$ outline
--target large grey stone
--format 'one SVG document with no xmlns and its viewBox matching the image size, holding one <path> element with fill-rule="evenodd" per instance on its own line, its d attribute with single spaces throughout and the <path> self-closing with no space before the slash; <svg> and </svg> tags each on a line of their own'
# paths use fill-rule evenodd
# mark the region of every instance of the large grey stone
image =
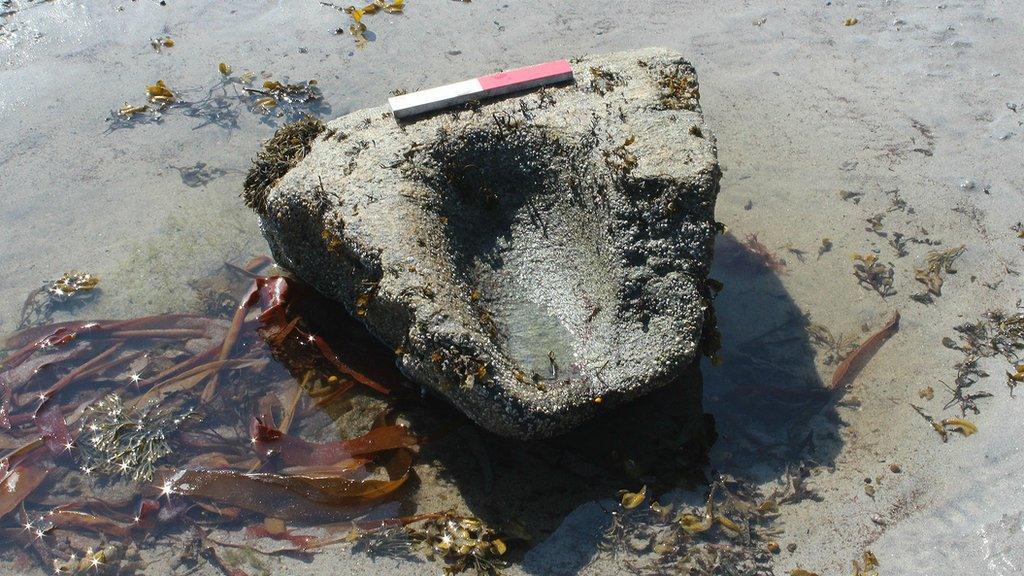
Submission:
<svg viewBox="0 0 1024 576">
<path fill-rule="evenodd" d="M 273 186 L 256 210 L 261 214 L 264 233 L 279 263 L 362 318 L 371 332 L 398 352 L 397 361 L 409 379 L 444 396 L 483 427 L 500 434 L 525 438 L 559 434 L 599 411 L 674 380 L 697 356 L 712 313 L 706 281 L 715 233 L 714 206 L 720 173 L 713 138 L 700 113 L 694 69 L 679 54 L 659 48 L 582 58 L 573 63 L 575 82 L 399 125 L 384 106 L 357 111 L 331 122 L 302 160 Z"/>
</svg>

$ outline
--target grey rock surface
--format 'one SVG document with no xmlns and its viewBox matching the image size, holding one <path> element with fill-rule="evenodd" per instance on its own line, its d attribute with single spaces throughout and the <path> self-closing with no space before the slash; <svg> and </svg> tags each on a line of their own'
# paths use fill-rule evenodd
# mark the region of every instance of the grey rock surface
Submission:
<svg viewBox="0 0 1024 576">
<path fill-rule="evenodd" d="M 714 208 L 720 174 L 715 142 L 700 113 L 695 71 L 679 54 L 659 48 L 581 58 L 573 63 L 575 82 L 400 124 L 382 107 L 359 110 L 331 122 L 305 157 L 269 191 L 261 213 L 263 231 L 278 262 L 328 296 L 343 302 L 379 339 L 396 350 L 399 366 L 412 381 L 440 393 L 483 427 L 500 434 L 525 438 L 557 435 L 602 410 L 674 380 L 697 356 L 714 323 L 706 281 L 715 234 Z"/>
</svg>

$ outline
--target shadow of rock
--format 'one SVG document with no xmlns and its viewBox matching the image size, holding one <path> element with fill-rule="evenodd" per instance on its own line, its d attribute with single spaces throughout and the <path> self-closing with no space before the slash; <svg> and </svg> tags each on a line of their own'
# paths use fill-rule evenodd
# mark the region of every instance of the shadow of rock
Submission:
<svg viewBox="0 0 1024 576">
<path fill-rule="evenodd" d="M 729 235 L 718 238 L 712 276 L 726 285 L 715 304 L 723 345 L 721 366 L 691 366 L 670 385 L 591 420 L 570 433 L 547 440 L 523 441 L 499 437 L 483 430 L 441 400 L 411 398 L 388 404 L 426 438 L 416 467 L 421 480 L 403 494 L 403 514 L 422 513 L 458 506 L 504 533 L 513 544 L 510 558 L 531 574 L 574 574 L 593 560 L 609 516 L 604 507 L 615 500 L 618 490 L 646 488 L 654 496 L 674 490 L 700 491 L 714 474 L 723 473 L 759 482 L 779 479 L 795 466 L 809 461 L 830 466 L 840 446 L 835 427 L 841 424 L 832 405 L 834 398 L 817 376 L 806 317 L 788 295 L 779 277 L 785 269 L 774 269 L 746 245 Z M 523 552 L 557 532 L 557 536 L 524 558 Z M 378 367 L 392 373 L 391 363 L 378 362 Z"/>
<path fill-rule="evenodd" d="M 423 450 L 423 457 L 435 461 L 440 479 L 454 484 L 471 512 L 497 528 L 527 536 L 535 544 L 559 532 L 535 554 L 528 554 L 520 567 L 532 574 L 575 574 L 592 560 L 609 516 L 602 503 L 612 501 L 620 489 L 637 489 L 645 484 L 654 496 L 673 489 L 698 490 L 712 474 L 725 473 L 759 482 L 776 480 L 804 462 L 831 465 L 840 445 L 833 429 L 840 424 L 832 405 L 833 398 L 818 377 L 814 361 L 815 353 L 807 333 L 808 319 L 787 294 L 779 277 L 785 270 L 775 270 L 733 236 L 719 237 L 712 276 L 727 286 L 715 305 L 723 338 L 722 364 L 703 369 L 703 398 L 681 385 L 671 385 L 597 418 L 569 434 L 545 441 L 520 442 L 489 435 L 466 420 L 442 441 Z M 679 379 L 701 381 L 701 368 L 693 366 Z M 714 471 L 709 465 L 709 451 L 714 443 Z"/>
<path fill-rule="evenodd" d="M 786 269 L 767 261 L 746 240 L 742 242 L 729 234 L 717 240 L 712 277 L 724 283 L 725 290 L 717 299 L 715 307 L 722 338 L 721 365 L 705 369 L 704 408 L 715 416 L 720 436 L 714 459 L 719 471 L 762 481 L 778 478 L 790 467 L 809 460 L 821 465 L 831 465 L 840 446 L 835 427 L 840 424 L 833 405 L 834 397 L 819 377 L 815 367 L 815 352 L 807 331 L 809 320 L 788 295 L 781 281 Z"/>
<path fill-rule="evenodd" d="M 700 369 L 694 366 L 679 376 L 679 381 L 591 420 L 568 434 L 545 440 L 527 441 L 508 439 L 488 433 L 449 408 L 437 406 L 426 415 L 419 411 L 412 416 L 418 428 L 432 420 L 453 422 L 448 433 L 423 447 L 421 454 L 442 483 L 454 485 L 471 513 L 503 532 L 535 544 L 550 536 L 570 513 L 582 505 L 615 496 L 620 488 L 638 489 L 645 484 L 654 493 L 682 486 L 693 489 L 703 484 L 709 446 L 714 442 L 714 421 L 701 411 Z M 593 547 L 562 559 L 569 573 L 581 567 L 594 553 Z M 420 487 L 421 494 L 429 496 L 431 480 L 425 478 Z M 588 527 L 599 532 L 602 523 L 590 523 Z"/>
</svg>

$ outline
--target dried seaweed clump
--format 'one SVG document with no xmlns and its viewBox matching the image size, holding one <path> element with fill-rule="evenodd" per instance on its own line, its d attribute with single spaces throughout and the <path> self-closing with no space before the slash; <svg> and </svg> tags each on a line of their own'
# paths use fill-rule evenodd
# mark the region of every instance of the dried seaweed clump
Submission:
<svg viewBox="0 0 1024 576">
<path fill-rule="evenodd" d="M 659 101 L 662 107 L 666 109 L 694 111 L 697 107 L 699 98 L 699 90 L 696 77 L 692 69 L 686 65 L 677 64 L 660 72 L 658 83 L 661 93 Z"/>
<path fill-rule="evenodd" d="M 624 85 L 625 83 L 620 74 L 596 66 L 590 68 L 591 80 L 589 85 L 590 89 L 602 96 L 614 91 L 615 87 Z"/>
<path fill-rule="evenodd" d="M 308 116 L 300 120 L 282 127 L 266 142 L 254 161 L 245 179 L 242 196 L 247 206 L 263 217 L 266 212 L 266 200 L 269 189 L 307 154 L 311 148 L 313 140 L 327 128 L 319 119 Z"/>
<path fill-rule="evenodd" d="M 96 472 L 109 476 L 121 476 L 137 482 L 147 482 L 152 479 L 156 463 L 172 451 L 169 438 L 185 420 L 193 415 L 191 410 L 178 414 L 156 408 L 156 403 L 151 403 L 136 412 L 126 409 L 118 395 L 111 394 L 88 408 L 87 421 L 83 427 L 79 441 L 83 471 L 87 474 Z"/>
</svg>

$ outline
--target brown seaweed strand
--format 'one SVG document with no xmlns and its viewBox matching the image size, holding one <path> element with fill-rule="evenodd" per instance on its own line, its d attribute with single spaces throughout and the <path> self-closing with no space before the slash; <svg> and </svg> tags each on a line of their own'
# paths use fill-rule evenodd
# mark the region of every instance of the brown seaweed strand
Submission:
<svg viewBox="0 0 1024 576">
<path fill-rule="evenodd" d="M 851 353 L 847 357 L 837 368 L 832 378 L 830 388 L 834 391 L 841 389 L 853 379 L 873 356 L 885 341 L 898 331 L 900 318 L 899 312 L 895 311 L 889 321 L 867 339 Z"/>
</svg>

